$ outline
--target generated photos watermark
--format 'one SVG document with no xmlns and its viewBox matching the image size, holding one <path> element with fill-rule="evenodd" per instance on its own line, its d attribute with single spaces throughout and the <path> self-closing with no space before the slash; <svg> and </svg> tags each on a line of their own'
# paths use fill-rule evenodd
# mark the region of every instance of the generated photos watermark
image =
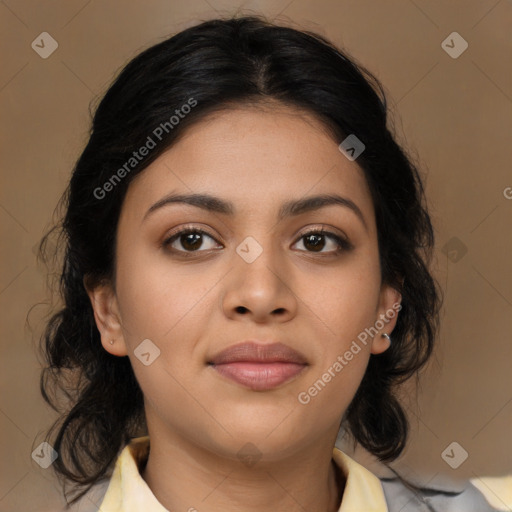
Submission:
<svg viewBox="0 0 512 512">
<path fill-rule="evenodd" d="M 155 127 L 142 146 L 137 150 L 133 152 L 131 157 L 100 187 L 94 189 L 93 194 L 97 200 L 101 200 L 118 185 L 121 181 L 128 174 L 157 146 L 158 142 L 162 141 L 165 135 L 171 132 L 180 122 L 198 103 L 192 96 L 179 109 L 175 109 L 175 114 L 170 117 L 168 121 L 164 121 Z"/>
<path fill-rule="evenodd" d="M 336 359 L 330 367 L 323 373 L 321 377 L 317 380 L 305 391 L 301 391 L 297 396 L 299 403 L 306 405 L 325 388 L 327 384 L 343 370 L 349 363 L 362 349 L 360 344 L 366 346 L 369 341 L 393 319 L 402 308 L 401 304 L 397 302 L 383 314 L 381 314 L 379 318 L 372 327 L 366 328 L 357 335 L 357 340 L 353 340 L 348 350 L 345 351 L 343 355 L 338 355 Z"/>
</svg>

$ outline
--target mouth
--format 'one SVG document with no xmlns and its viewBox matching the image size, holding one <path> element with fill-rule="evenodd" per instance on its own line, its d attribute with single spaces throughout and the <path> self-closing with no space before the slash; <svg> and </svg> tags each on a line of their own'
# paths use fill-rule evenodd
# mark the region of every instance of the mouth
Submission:
<svg viewBox="0 0 512 512">
<path fill-rule="evenodd" d="M 254 391 L 264 391 L 276 388 L 298 376 L 308 365 L 304 356 L 287 345 L 280 343 L 273 343 L 269 344 L 253 341 L 246 341 L 227 348 L 213 357 L 207 364 L 223 377 Z"/>
</svg>

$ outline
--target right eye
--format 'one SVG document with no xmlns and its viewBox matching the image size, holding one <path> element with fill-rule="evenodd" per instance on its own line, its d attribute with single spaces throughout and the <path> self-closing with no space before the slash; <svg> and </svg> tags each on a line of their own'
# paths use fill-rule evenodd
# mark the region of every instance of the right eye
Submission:
<svg viewBox="0 0 512 512">
<path fill-rule="evenodd" d="M 199 250 L 204 243 L 204 238 L 205 236 L 211 240 L 216 241 L 213 237 L 205 231 L 197 228 L 184 227 L 165 239 L 162 243 L 162 247 L 173 252 L 180 253 L 187 256 L 191 253 L 198 252 L 203 252 L 214 249 L 214 247 L 206 248 L 208 249 Z M 175 247 L 179 244 L 183 249 Z"/>
</svg>

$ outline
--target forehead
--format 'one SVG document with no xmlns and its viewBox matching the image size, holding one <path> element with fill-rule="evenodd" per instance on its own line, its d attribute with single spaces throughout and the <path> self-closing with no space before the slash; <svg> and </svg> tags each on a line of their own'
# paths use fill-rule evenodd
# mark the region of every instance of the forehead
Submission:
<svg viewBox="0 0 512 512">
<path fill-rule="evenodd" d="M 373 206 L 364 174 L 356 162 L 349 161 L 338 149 L 338 143 L 323 123 L 311 114 L 281 105 L 239 107 L 214 113 L 191 125 L 180 139 L 134 179 L 130 185 L 125 202 L 139 219 L 153 203 L 169 192 L 213 194 L 234 203 L 236 213 L 276 213 L 283 201 L 317 194 L 338 193 L 356 202 L 367 218 L 373 217 Z"/>
</svg>

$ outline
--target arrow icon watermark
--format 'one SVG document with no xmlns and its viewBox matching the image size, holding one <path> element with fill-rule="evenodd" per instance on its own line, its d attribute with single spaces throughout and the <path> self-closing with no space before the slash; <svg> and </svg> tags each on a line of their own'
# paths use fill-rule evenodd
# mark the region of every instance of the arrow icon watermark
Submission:
<svg viewBox="0 0 512 512">
<path fill-rule="evenodd" d="M 347 159 L 351 161 L 355 161 L 363 152 L 366 147 L 364 143 L 354 134 L 351 134 L 341 142 L 339 146 L 340 151 L 344 154 Z"/>
</svg>

